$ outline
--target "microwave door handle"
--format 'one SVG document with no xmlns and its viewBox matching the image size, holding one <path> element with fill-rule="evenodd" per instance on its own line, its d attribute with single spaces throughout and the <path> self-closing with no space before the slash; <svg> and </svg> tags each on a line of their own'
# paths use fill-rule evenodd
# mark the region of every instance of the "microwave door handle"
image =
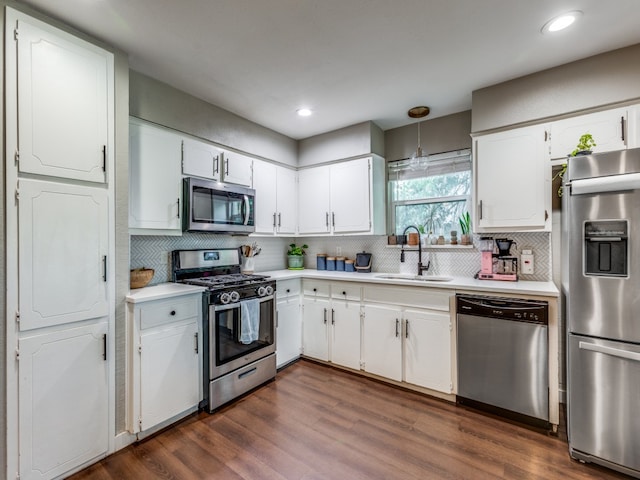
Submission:
<svg viewBox="0 0 640 480">
<path fill-rule="evenodd" d="M 248 195 L 243 195 L 243 202 L 244 216 L 244 220 L 243 224 L 247 226 L 249 222 L 250 210 L 250 206 L 249 199 Z"/>
</svg>

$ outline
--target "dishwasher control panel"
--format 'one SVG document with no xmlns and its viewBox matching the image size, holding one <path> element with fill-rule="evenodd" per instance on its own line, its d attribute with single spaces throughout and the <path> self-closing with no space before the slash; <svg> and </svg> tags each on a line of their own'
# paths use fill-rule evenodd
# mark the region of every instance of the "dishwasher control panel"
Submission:
<svg viewBox="0 0 640 480">
<path fill-rule="evenodd" d="M 457 295 L 456 299 L 457 307 L 457 313 L 483 317 L 489 317 L 510 320 L 544 324 L 548 324 L 548 302 L 533 300 L 508 298 L 498 297 L 465 295 Z"/>
</svg>

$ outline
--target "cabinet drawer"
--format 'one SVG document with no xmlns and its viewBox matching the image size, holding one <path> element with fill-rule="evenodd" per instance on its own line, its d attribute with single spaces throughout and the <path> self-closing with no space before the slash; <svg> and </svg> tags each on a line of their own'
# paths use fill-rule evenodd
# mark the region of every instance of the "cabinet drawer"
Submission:
<svg viewBox="0 0 640 480">
<path fill-rule="evenodd" d="M 140 309 L 140 326 L 141 330 L 188 319 L 198 315 L 198 306 L 201 301 L 201 295 L 195 296 L 173 298 L 150 303 Z"/>
<path fill-rule="evenodd" d="M 292 279 L 288 280 L 278 280 L 277 282 L 276 289 L 277 297 L 282 298 L 288 296 L 294 296 L 300 294 L 301 287 L 301 283 L 300 279 Z"/>
<path fill-rule="evenodd" d="M 329 297 L 330 286 L 330 282 L 324 281 L 313 280 L 303 279 L 303 289 L 304 295 L 308 296 L 325 297 Z"/>
<path fill-rule="evenodd" d="M 343 282 L 338 283 L 331 283 L 331 295 L 332 299 L 345 299 L 360 302 L 361 300 L 361 285 Z"/>
<path fill-rule="evenodd" d="M 444 311 L 450 311 L 450 300 L 453 295 L 449 292 L 430 288 L 416 287 L 417 288 L 395 287 L 365 286 L 364 291 L 364 301 L 387 304 L 393 304 L 411 307 L 423 308 Z"/>
</svg>

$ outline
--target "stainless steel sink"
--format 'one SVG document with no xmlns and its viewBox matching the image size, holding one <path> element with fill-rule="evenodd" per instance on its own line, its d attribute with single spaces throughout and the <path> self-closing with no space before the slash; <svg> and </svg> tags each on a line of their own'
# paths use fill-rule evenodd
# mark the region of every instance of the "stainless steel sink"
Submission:
<svg viewBox="0 0 640 480">
<path fill-rule="evenodd" d="M 383 279 L 398 280 L 406 280 L 426 282 L 447 282 L 452 280 L 454 278 L 445 276 L 425 275 L 422 276 L 406 274 L 380 274 L 375 276 L 375 278 Z"/>
</svg>

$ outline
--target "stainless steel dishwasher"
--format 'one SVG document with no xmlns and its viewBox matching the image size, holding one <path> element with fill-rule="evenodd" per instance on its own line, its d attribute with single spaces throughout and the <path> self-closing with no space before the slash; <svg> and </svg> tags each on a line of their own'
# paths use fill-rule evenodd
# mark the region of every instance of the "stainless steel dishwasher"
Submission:
<svg viewBox="0 0 640 480">
<path fill-rule="evenodd" d="M 483 296 L 457 295 L 458 403 L 480 408 L 530 423 L 547 426 L 549 417 L 548 388 L 548 302 Z"/>
</svg>

